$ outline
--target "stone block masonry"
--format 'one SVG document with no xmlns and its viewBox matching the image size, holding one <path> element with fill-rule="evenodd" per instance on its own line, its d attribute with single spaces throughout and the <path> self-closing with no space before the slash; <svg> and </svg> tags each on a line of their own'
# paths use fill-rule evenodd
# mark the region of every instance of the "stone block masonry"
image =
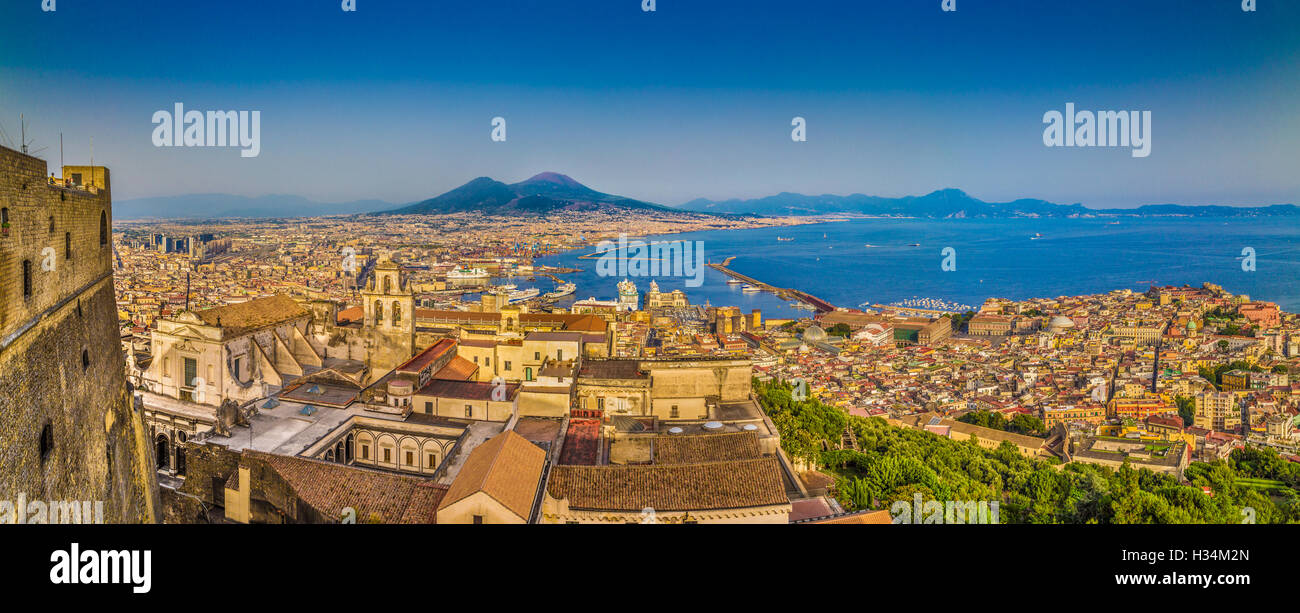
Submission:
<svg viewBox="0 0 1300 613">
<path fill-rule="evenodd" d="M 112 277 L 111 195 L 108 169 L 100 167 L 66 167 L 56 185 L 51 182 L 45 161 L 0 146 L 0 500 L 67 500 L 103 501 L 106 523 L 155 523 L 159 518 L 158 489 L 151 442 L 127 386 Z M 80 186 L 64 183 L 74 175 L 81 179 Z"/>
</svg>

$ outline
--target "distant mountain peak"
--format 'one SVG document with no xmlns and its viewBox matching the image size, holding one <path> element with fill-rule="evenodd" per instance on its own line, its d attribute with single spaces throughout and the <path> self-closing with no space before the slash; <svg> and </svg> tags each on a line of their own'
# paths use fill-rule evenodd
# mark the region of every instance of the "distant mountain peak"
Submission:
<svg viewBox="0 0 1300 613">
<path fill-rule="evenodd" d="M 542 213 L 557 210 L 590 210 L 594 209 L 641 210 L 656 210 L 680 213 L 685 211 L 596 191 L 561 173 L 548 171 L 539 173 L 523 181 L 509 185 L 487 177 L 480 177 L 438 196 L 384 213 L 413 214 L 431 214 L 470 211 L 494 214 Z"/>
<path fill-rule="evenodd" d="M 576 188 L 585 188 L 585 186 L 568 176 L 560 173 L 550 171 L 546 171 L 537 174 L 519 183 L 521 184 L 546 183 L 551 183 L 567 187 Z"/>
</svg>

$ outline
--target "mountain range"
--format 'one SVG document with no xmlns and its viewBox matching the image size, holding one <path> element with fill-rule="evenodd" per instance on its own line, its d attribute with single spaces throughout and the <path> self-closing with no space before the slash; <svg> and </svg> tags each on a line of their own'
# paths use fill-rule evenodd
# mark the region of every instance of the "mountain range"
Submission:
<svg viewBox="0 0 1300 613">
<path fill-rule="evenodd" d="M 595 191 L 565 175 L 552 172 L 544 172 L 518 183 L 506 184 L 488 177 L 480 177 L 438 196 L 393 210 L 383 211 L 377 214 L 435 214 L 474 211 L 491 214 L 543 213 L 561 210 L 651 210 L 665 212 L 683 212 L 678 209 Z"/>
<path fill-rule="evenodd" d="M 1020 199 L 1008 202 L 988 202 L 975 198 L 960 190 L 949 188 L 935 191 L 922 196 L 909 196 L 894 198 L 856 194 L 846 195 L 807 195 L 785 192 L 772 196 L 748 200 L 734 199 L 719 201 L 698 198 L 680 205 L 679 209 L 697 212 L 775 216 L 837 214 L 851 214 L 940 218 L 1003 217 L 1071 217 L 1104 215 L 1127 216 L 1160 216 L 1175 215 L 1205 217 L 1300 215 L 1300 208 L 1292 204 L 1285 204 L 1257 207 L 1219 206 L 1191 206 L 1171 204 L 1147 205 L 1129 209 L 1092 209 L 1079 204 L 1059 204 L 1037 199 Z"/>
<path fill-rule="evenodd" d="M 1300 208 L 1291 203 L 1266 206 L 1191 206 L 1172 204 L 1145 205 L 1128 209 L 1092 209 L 1079 204 L 1059 204 L 1037 199 L 1019 199 L 1008 202 L 986 202 L 957 189 L 942 189 L 921 196 L 885 197 L 860 194 L 840 195 L 808 195 L 786 192 L 762 198 L 721 200 L 697 199 L 672 207 L 596 191 L 565 175 L 553 172 L 544 172 L 512 185 L 482 176 L 440 195 L 405 205 L 376 200 L 362 200 L 340 203 L 323 203 L 292 195 L 249 197 L 220 194 L 199 194 L 126 200 L 114 204 L 116 219 L 164 218 L 293 217 L 364 214 L 377 215 L 476 212 L 491 215 L 513 215 L 586 210 L 772 216 L 845 214 L 933 218 L 1020 217 L 1146 216 L 1243 217 L 1250 216 L 1300 216 Z"/>
</svg>

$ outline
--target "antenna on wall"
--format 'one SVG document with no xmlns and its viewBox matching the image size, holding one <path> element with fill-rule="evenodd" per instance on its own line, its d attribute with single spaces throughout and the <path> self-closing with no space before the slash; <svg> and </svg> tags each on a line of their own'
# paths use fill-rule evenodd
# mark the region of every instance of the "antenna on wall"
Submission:
<svg viewBox="0 0 1300 613">
<path fill-rule="evenodd" d="M 29 145 L 33 144 L 35 141 L 28 141 L 26 137 L 27 125 L 24 114 L 20 114 L 20 129 L 21 133 L 20 150 L 23 154 L 34 155 L 38 154 L 46 148 L 41 148 L 31 152 Z"/>
</svg>

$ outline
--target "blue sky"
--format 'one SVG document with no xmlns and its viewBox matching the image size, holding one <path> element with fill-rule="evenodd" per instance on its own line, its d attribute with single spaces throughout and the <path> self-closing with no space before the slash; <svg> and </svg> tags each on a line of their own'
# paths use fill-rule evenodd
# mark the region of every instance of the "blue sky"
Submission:
<svg viewBox="0 0 1300 613">
<path fill-rule="evenodd" d="M 694 198 L 760 197 L 782 191 L 908 195 L 954 186 L 989 201 L 1031 197 L 1098 207 L 1170 202 L 1241 204 L 1300 202 L 1300 1 L 1259 0 L 1257 13 L 1242 13 L 1239 0 L 958 0 L 956 13 L 942 13 L 939 0 L 792 1 L 658 0 L 656 12 L 644 13 L 638 0 L 357 0 L 357 13 L 343 13 L 338 0 L 285 0 L 201 2 L 58 0 L 55 13 L 41 12 L 39 0 L 6 0 L 0 8 L 0 124 L 15 142 L 21 112 L 42 155 L 57 165 L 60 131 L 69 163 L 86 160 L 92 135 L 96 162 L 111 166 L 116 199 L 203 192 L 244 194 L 293 193 L 324 201 L 376 198 L 403 203 L 435 195 L 480 175 L 514 182 L 546 169 L 565 173 L 599 190 L 673 205 Z M 1092 110 L 1151 110 L 1153 118 L 1153 153 L 1142 159 L 1116 148 L 1045 148 L 1042 115 L 1068 103 Z M 234 149 L 154 148 L 152 114 L 179 101 L 192 110 L 261 110 L 261 155 L 245 159 Z M 508 140 L 498 144 L 489 139 L 494 115 L 508 119 Z M 807 118 L 808 142 L 790 141 L 793 116 Z"/>
</svg>

